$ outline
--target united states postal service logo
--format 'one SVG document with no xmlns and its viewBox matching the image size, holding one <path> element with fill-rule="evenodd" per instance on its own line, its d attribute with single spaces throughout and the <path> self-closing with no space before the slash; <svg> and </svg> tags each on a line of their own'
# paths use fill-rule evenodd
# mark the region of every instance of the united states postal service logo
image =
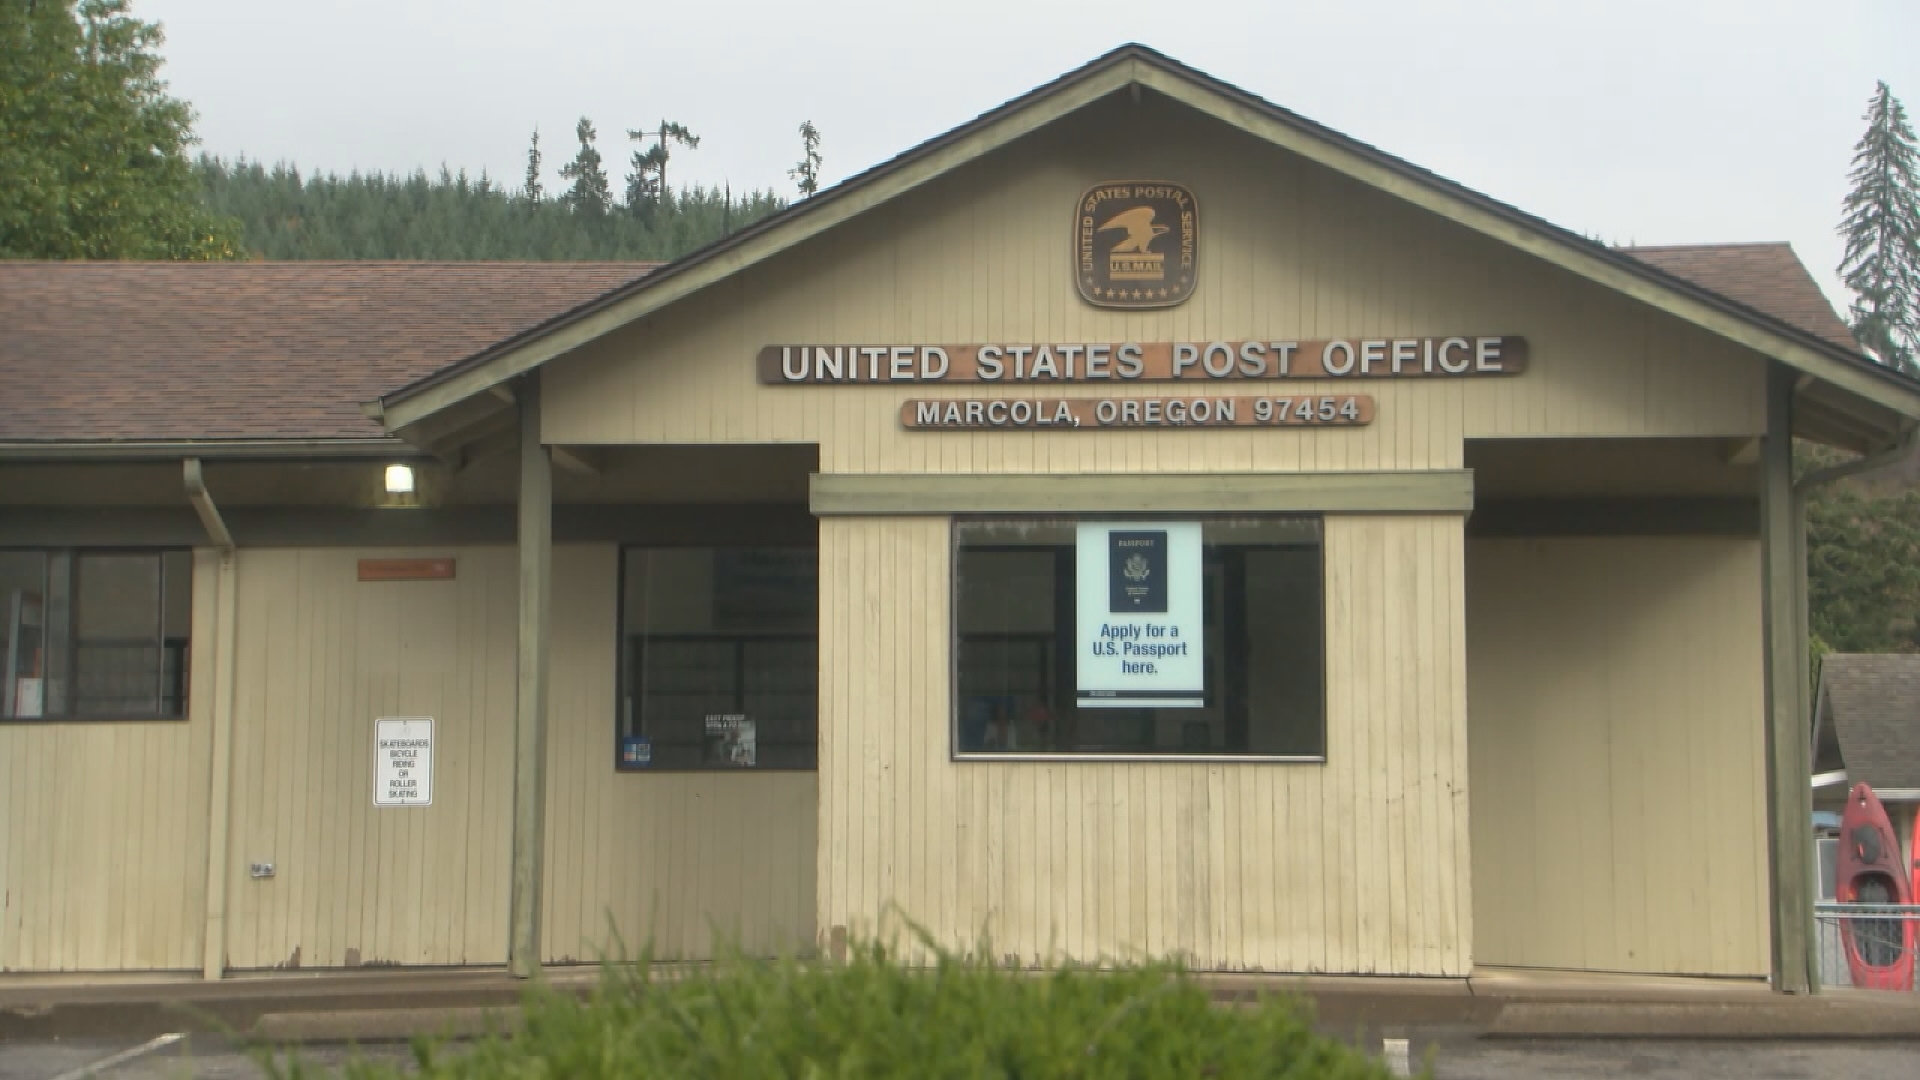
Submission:
<svg viewBox="0 0 1920 1080">
<path fill-rule="evenodd" d="M 1145 308 L 1172 306 L 1189 298 L 1195 285 L 1197 266 L 1197 203 L 1191 191 L 1182 185 L 1162 182 L 1108 182 L 1090 188 L 1077 202 L 1074 222 L 1076 281 L 1082 297 L 1091 303 L 1102 307 Z"/>
</svg>

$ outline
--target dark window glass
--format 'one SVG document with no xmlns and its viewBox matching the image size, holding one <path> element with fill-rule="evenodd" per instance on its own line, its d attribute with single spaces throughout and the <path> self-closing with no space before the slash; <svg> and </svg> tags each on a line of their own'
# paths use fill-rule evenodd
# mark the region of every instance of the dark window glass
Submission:
<svg viewBox="0 0 1920 1080">
<path fill-rule="evenodd" d="M 47 670 L 51 659 L 48 631 L 48 555 L 40 552 L 0 551 L 0 662 L 0 718 L 36 718 L 46 715 Z"/>
<path fill-rule="evenodd" d="M 1325 755 L 1321 541 L 1318 518 L 1270 516 L 1201 520 L 1204 701 L 1196 707 L 1094 708 L 1077 705 L 1076 523 L 1069 519 L 963 520 L 955 522 L 955 750 L 962 754 L 1242 755 L 1317 758 Z"/>
<path fill-rule="evenodd" d="M 814 769 L 817 759 L 818 588 L 816 551 L 811 548 L 731 547 L 629 549 L 624 554 L 621 641 L 622 702 L 617 734 L 647 739 L 652 769 Z"/>
<path fill-rule="evenodd" d="M 0 717 L 11 719 L 107 719 L 180 718 L 186 715 L 192 610 L 190 552 L 34 552 L 0 551 L 0 704 Z"/>
</svg>

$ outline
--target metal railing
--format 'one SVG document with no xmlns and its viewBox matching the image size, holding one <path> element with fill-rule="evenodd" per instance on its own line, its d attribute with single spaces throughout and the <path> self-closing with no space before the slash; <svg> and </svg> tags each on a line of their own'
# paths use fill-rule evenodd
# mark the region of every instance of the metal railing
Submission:
<svg viewBox="0 0 1920 1080">
<path fill-rule="evenodd" d="M 1915 991 L 1916 946 L 1920 946 L 1920 905 L 1821 902 L 1815 905 L 1816 949 L 1821 985 L 1911 992 Z"/>
</svg>

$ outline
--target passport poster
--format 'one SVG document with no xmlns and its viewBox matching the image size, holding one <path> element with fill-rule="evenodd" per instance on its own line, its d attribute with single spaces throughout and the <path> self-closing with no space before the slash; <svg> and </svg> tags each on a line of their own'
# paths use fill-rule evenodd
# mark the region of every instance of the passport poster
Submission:
<svg viewBox="0 0 1920 1080">
<path fill-rule="evenodd" d="M 1076 540 L 1077 703 L 1083 708 L 1197 708 L 1205 705 L 1202 557 L 1201 524 L 1194 522 L 1079 523 Z"/>
</svg>

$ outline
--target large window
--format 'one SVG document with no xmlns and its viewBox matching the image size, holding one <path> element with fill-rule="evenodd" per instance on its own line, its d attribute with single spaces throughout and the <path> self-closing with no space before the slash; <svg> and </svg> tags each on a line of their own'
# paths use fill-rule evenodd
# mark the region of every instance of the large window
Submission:
<svg viewBox="0 0 1920 1080">
<path fill-rule="evenodd" d="M 0 551 L 0 681 L 0 719 L 179 719 L 186 716 L 192 610 L 192 557 L 188 551 L 7 551 Z"/>
<path fill-rule="evenodd" d="M 955 694 L 953 746 L 957 755 L 1322 758 L 1325 752 L 1322 564 L 1319 520 L 1311 517 L 1263 516 L 1242 518 L 957 520 L 954 527 Z"/>
<path fill-rule="evenodd" d="M 814 769 L 817 761 L 817 556 L 814 548 L 730 547 L 630 548 L 624 553 L 621 652 L 620 766 L 624 768 L 673 769 Z"/>
</svg>

